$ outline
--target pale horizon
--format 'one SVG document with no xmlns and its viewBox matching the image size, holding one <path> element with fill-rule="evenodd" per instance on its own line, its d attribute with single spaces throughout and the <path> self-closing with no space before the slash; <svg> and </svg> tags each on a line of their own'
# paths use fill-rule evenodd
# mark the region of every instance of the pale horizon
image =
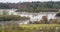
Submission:
<svg viewBox="0 0 60 32">
<path fill-rule="evenodd" d="M 0 2 L 6 3 L 7 2 L 14 3 L 23 2 L 27 2 L 38 1 L 43 2 L 52 1 L 50 0 L 0 0 Z M 55 1 L 60 1 L 60 0 L 51 0 L 53 1 L 57 2 Z"/>
</svg>

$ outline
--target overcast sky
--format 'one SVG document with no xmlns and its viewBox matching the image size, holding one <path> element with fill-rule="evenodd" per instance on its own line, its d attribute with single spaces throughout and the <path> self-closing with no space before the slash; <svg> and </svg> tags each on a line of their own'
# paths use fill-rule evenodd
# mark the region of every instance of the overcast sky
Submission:
<svg viewBox="0 0 60 32">
<path fill-rule="evenodd" d="M 50 0 L 0 0 L 0 2 L 7 2 L 16 3 L 21 1 L 22 2 L 27 2 L 38 1 L 44 2 L 45 1 L 52 1 Z M 60 0 L 51 0 L 54 1 L 60 1 Z"/>
</svg>

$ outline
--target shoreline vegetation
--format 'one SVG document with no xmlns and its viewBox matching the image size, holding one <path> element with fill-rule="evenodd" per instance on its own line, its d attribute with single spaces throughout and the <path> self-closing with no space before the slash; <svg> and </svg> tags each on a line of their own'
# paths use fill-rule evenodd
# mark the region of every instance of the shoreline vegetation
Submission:
<svg viewBox="0 0 60 32">
<path fill-rule="evenodd" d="M 28 20 L 30 18 L 26 17 L 22 17 L 18 15 L 0 15 L 0 21 L 17 21 L 24 20 Z"/>
<path fill-rule="evenodd" d="M 59 9 L 40 9 L 35 11 L 35 10 L 30 11 L 30 10 L 27 11 L 25 10 L 16 9 L 18 10 L 14 12 L 23 12 L 34 13 L 45 12 L 59 12 Z"/>
</svg>

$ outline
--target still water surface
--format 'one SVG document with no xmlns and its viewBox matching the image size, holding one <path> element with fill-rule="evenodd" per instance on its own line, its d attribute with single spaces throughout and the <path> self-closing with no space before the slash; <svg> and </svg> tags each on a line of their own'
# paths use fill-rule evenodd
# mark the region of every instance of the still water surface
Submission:
<svg viewBox="0 0 60 32">
<path fill-rule="evenodd" d="M 23 16 L 28 17 L 29 17 L 31 21 L 37 21 L 41 20 L 42 16 L 47 16 L 48 20 L 50 19 L 54 19 L 56 14 L 55 12 L 46 12 L 34 13 L 29 13 L 25 12 L 24 14 L 23 12 L 18 14 L 23 17 Z"/>
<path fill-rule="evenodd" d="M 31 13 L 23 12 L 19 12 L 18 15 L 20 15 L 22 17 L 29 17 L 30 19 L 29 20 L 17 21 L 10 21 L 11 23 L 16 24 L 16 23 L 19 24 L 17 23 L 23 24 L 21 23 L 26 24 L 30 21 L 40 21 L 42 17 L 43 16 L 47 16 L 48 20 L 50 19 L 54 19 L 56 14 L 55 12 L 45 12 L 35 13 Z M 3 24 L 8 22 L 9 21 L 4 22 L 6 21 L 2 21 L 1 23 L 0 21 L 0 24 Z"/>
</svg>

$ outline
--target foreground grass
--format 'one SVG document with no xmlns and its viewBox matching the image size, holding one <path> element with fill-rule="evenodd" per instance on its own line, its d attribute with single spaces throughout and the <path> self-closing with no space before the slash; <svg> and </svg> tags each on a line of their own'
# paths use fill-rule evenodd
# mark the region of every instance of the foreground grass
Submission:
<svg viewBox="0 0 60 32">
<path fill-rule="evenodd" d="M 10 24 L 7 24 L 0 26 L 0 32 L 60 32 L 60 24 L 25 24 L 17 25 L 13 24 L 15 25 Z"/>
<path fill-rule="evenodd" d="M 60 26 L 60 24 L 21 24 L 23 25 L 19 25 L 19 27 L 51 27 Z"/>
<path fill-rule="evenodd" d="M 25 30 L 21 30 L 24 32 L 28 31 L 29 32 L 60 32 L 60 24 L 23 24 L 18 27 L 20 27 L 24 29 Z"/>
</svg>

